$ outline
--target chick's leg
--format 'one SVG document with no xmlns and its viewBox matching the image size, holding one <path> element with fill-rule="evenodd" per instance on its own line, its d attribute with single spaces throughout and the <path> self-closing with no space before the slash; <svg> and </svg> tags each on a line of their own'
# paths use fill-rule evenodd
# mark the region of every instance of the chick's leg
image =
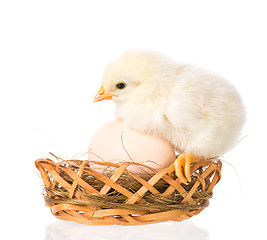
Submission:
<svg viewBox="0 0 267 240">
<path fill-rule="evenodd" d="M 200 159 L 196 156 L 191 154 L 182 153 L 184 154 L 180 154 L 178 158 L 175 160 L 174 165 L 175 172 L 176 176 L 180 179 L 182 183 L 186 184 L 187 182 L 191 182 L 190 164 L 193 163 L 200 161 L 198 160 Z"/>
</svg>

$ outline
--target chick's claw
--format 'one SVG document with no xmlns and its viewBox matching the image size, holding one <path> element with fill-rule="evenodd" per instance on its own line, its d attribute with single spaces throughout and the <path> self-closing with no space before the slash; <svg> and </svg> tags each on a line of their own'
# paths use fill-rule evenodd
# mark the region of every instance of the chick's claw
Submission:
<svg viewBox="0 0 267 240">
<path fill-rule="evenodd" d="M 190 164 L 193 163 L 197 162 L 200 159 L 194 155 L 190 154 L 182 153 L 184 154 L 180 154 L 178 158 L 175 160 L 174 165 L 174 169 L 176 176 L 180 179 L 182 183 L 187 184 L 187 182 L 191 182 L 191 179 Z"/>
</svg>

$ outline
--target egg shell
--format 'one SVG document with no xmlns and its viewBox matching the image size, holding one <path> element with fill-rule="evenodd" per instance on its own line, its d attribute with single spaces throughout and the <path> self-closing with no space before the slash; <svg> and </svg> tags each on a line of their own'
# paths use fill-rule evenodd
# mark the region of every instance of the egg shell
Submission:
<svg viewBox="0 0 267 240">
<path fill-rule="evenodd" d="M 126 162 L 132 162 L 141 163 L 156 169 L 161 169 L 169 166 L 174 162 L 176 158 L 174 149 L 170 143 L 160 138 L 143 133 L 129 128 L 120 120 L 114 120 L 105 124 L 97 130 L 91 139 L 89 146 L 89 160 L 111 162 L 119 163 Z M 128 169 L 136 173 L 140 173 L 144 170 L 137 166 L 130 166 Z"/>
</svg>

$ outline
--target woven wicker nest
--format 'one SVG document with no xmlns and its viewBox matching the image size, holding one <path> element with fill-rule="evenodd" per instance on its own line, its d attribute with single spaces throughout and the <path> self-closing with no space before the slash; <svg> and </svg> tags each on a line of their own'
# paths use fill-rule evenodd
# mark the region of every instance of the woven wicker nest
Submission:
<svg viewBox="0 0 267 240">
<path fill-rule="evenodd" d="M 145 165 L 131 162 L 120 164 L 105 162 L 70 160 L 53 161 L 49 159 L 38 159 L 35 163 L 38 170 L 39 170 L 44 183 L 44 191 L 43 193 L 46 205 L 50 207 L 51 211 L 56 218 L 92 225 L 137 225 L 148 224 L 172 220 L 175 221 L 181 221 L 189 218 L 201 212 L 208 204 L 209 200 L 212 196 L 212 189 L 220 181 L 221 161 L 217 159 L 203 160 L 197 163 L 191 165 L 191 173 L 192 181 L 187 185 L 183 184 L 175 176 L 170 176 L 169 172 L 173 170 L 173 166 L 168 167 L 159 171 Z M 131 172 L 128 168 L 133 164 L 144 170 L 144 173 L 148 169 L 154 173 L 149 175 L 146 174 L 142 175 Z"/>
</svg>

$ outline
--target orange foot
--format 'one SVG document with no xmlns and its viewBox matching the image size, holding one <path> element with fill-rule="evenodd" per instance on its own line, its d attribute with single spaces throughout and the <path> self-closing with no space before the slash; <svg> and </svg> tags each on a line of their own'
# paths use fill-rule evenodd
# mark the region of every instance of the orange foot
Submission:
<svg viewBox="0 0 267 240">
<path fill-rule="evenodd" d="M 191 182 L 190 164 L 193 163 L 197 162 L 200 160 L 197 156 L 190 154 L 183 153 L 179 155 L 179 157 L 175 160 L 174 164 L 174 168 L 176 176 L 180 179 L 182 183 L 187 184 L 187 182 Z"/>
</svg>

